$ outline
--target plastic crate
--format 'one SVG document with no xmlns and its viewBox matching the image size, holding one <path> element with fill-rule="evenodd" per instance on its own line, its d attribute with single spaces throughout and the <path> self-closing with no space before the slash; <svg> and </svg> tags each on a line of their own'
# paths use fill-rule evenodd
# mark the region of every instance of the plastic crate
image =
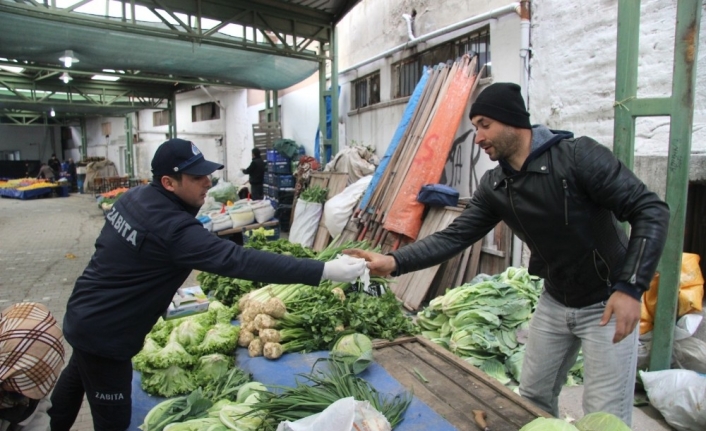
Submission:
<svg viewBox="0 0 706 431">
<path fill-rule="evenodd" d="M 273 149 L 269 149 L 271 150 L 267 150 L 267 161 L 270 162 L 290 162 L 291 158 L 287 157 L 283 154 Z"/>
<path fill-rule="evenodd" d="M 268 172 L 278 174 L 292 174 L 291 162 L 268 162 L 267 164 Z"/>
<path fill-rule="evenodd" d="M 272 182 L 270 184 L 278 188 L 282 189 L 293 188 L 295 185 L 295 178 L 291 175 L 281 175 L 273 174 L 274 177 Z"/>
<path fill-rule="evenodd" d="M 265 238 L 269 241 L 273 241 L 279 239 L 280 235 L 280 227 L 278 223 L 277 225 L 268 227 L 262 227 L 267 233 Z M 243 232 L 243 245 L 247 244 L 252 234 L 252 231 L 257 229 L 248 229 Z M 256 228 L 259 229 L 261 228 Z"/>
<path fill-rule="evenodd" d="M 273 199 L 279 204 L 292 204 L 294 195 L 294 188 L 280 188 L 270 185 L 268 188 L 268 196 Z"/>
</svg>

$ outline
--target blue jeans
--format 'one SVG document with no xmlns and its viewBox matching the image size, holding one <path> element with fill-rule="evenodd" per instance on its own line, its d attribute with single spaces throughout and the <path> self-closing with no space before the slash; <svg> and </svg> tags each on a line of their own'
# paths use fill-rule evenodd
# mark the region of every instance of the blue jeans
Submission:
<svg viewBox="0 0 706 431">
<path fill-rule="evenodd" d="M 558 417 L 558 397 L 565 382 L 570 369 L 575 363 L 579 350 L 583 349 L 584 363 L 584 390 L 582 406 L 585 414 L 601 411 L 615 414 L 631 427 L 637 356 L 638 329 L 617 344 L 612 342 L 615 330 L 615 316 L 605 327 L 598 326 L 605 308 L 605 302 L 578 309 L 565 306 L 554 299 L 545 290 L 542 294 L 530 324 L 529 336 L 521 373 L 520 394 L 547 412 Z"/>
</svg>

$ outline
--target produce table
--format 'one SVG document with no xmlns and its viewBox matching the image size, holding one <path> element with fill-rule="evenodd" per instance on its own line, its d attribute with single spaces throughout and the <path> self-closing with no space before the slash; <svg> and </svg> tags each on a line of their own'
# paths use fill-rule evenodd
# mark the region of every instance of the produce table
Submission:
<svg viewBox="0 0 706 431">
<path fill-rule="evenodd" d="M 456 356 L 422 337 L 404 337 L 391 342 L 375 342 L 374 363 L 359 376 L 369 382 L 381 393 L 394 396 L 405 390 L 414 393 L 414 398 L 405 414 L 404 419 L 394 431 L 420 431 L 424 430 L 445 431 L 479 431 L 473 417 L 473 410 L 483 410 L 487 415 L 487 426 L 494 431 L 515 431 L 538 417 L 551 417 L 498 382 Z M 286 354 L 274 361 L 262 357 L 250 358 L 246 349 L 238 348 L 236 352 L 236 364 L 253 375 L 253 379 L 267 385 L 294 386 L 297 379 L 302 380 L 297 374 L 309 373 L 317 359 L 328 356 L 328 352 L 317 352 L 305 354 L 294 353 Z M 146 395 L 140 387 L 140 374 L 135 372 L 133 376 L 133 413 L 130 430 L 136 431 L 151 408 L 163 399 Z"/>
<path fill-rule="evenodd" d="M 297 379 L 305 380 L 295 375 L 303 373 L 309 373 L 315 361 L 320 358 L 328 356 L 328 352 L 316 352 L 305 354 L 294 353 L 286 354 L 277 360 L 269 360 L 262 357 L 250 358 L 246 348 L 238 348 L 236 352 L 236 363 L 244 370 L 252 374 L 254 380 L 270 385 L 294 386 Z M 405 414 L 404 419 L 394 430 L 398 431 L 453 431 L 457 429 L 428 406 L 415 397 Z M 133 403 L 131 424 L 129 430 L 134 431 L 141 431 L 137 428 L 142 422 L 149 410 L 164 399 L 147 395 L 140 387 L 140 374 L 133 371 Z M 396 395 L 406 389 L 398 382 L 380 364 L 374 363 L 359 376 L 369 382 L 380 392 L 387 395 Z"/>
<path fill-rule="evenodd" d="M 261 227 L 267 228 L 270 227 L 276 227 L 279 225 L 279 221 L 275 219 L 262 223 L 256 223 L 244 226 L 222 230 L 215 233 L 219 236 L 226 236 L 235 234 L 242 233 L 248 230 L 257 229 Z"/>
<path fill-rule="evenodd" d="M 19 199 L 24 200 L 50 194 L 56 189 L 60 197 L 64 197 L 68 196 L 68 190 L 65 194 L 64 191 L 59 189 L 69 189 L 66 187 L 60 187 L 52 186 L 50 187 L 44 187 L 27 190 L 22 191 L 10 188 L 0 188 L 0 196 Z"/>
</svg>

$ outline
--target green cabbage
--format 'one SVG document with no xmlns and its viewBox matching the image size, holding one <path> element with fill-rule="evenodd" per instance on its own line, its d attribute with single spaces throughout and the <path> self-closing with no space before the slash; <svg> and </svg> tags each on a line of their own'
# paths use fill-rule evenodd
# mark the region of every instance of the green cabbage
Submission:
<svg viewBox="0 0 706 431">
<path fill-rule="evenodd" d="M 239 403 L 244 403 L 249 396 L 254 394 L 259 396 L 261 392 L 268 390 L 263 384 L 259 382 L 254 381 L 243 384 L 239 389 L 237 393 L 236 402 Z"/>
<path fill-rule="evenodd" d="M 330 353 L 330 356 L 335 359 L 340 360 L 349 366 L 354 374 L 358 374 L 366 369 L 373 361 L 373 350 L 372 341 L 365 335 L 358 333 L 353 333 L 341 337 L 336 343 Z"/>
<path fill-rule="evenodd" d="M 182 367 L 187 367 L 193 364 L 196 359 L 186 351 L 183 346 L 174 339 L 170 339 L 170 341 L 160 350 L 149 355 L 147 358 L 148 365 L 153 367 L 162 369 L 174 365 Z"/>
<path fill-rule="evenodd" d="M 212 381 L 218 380 L 225 376 L 232 365 L 232 358 L 225 355 L 216 353 L 200 357 L 197 362 L 194 371 L 194 379 L 197 385 L 205 386 Z"/>
<path fill-rule="evenodd" d="M 226 431 L 229 429 L 217 418 L 200 418 L 198 419 L 193 419 L 183 422 L 168 424 L 162 431 Z"/>
<path fill-rule="evenodd" d="M 196 345 L 200 343 L 205 335 L 206 328 L 193 319 L 184 319 L 173 331 L 170 337 L 174 337 L 178 343 L 185 347 Z"/>
<path fill-rule="evenodd" d="M 235 349 L 239 335 L 240 327 L 224 323 L 218 323 L 207 331 L 205 336 L 201 343 L 193 348 L 195 352 L 197 352 L 202 355 L 206 355 L 214 353 L 231 354 Z"/>
<path fill-rule="evenodd" d="M 141 376 L 141 382 L 143 390 L 150 394 L 168 397 L 187 393 L 192 391 L 197 388 L 190 372 L 176 365 L 173 365 L 165 369 L 157 369 L 149 373 L 143 372 Z"/>
<path fill-rule="evenodd" d="M 619 418 L 613 414 L 602 412 L 594 412 L 585 416 L 574 425 L 581 431 L 630 431 L 630 428 Z"/>
<path fill-rule="evenodd" d="M 522 427 L 519 431 L 579 431 L 576 427 L 569 423 L 565 421 L 560 419 L 550 418 L 538 418 Z"/>
<path fill-rule="evenodd" d="M 142 349 L 139 353 L 132 358 L 133 368 L 138 371 L 146 371 L 150 370 L 149 362 L 151 355 L 160 351 L 162 348 L 157 342 L 150 338 L 146 338 Z"/>
</svg>

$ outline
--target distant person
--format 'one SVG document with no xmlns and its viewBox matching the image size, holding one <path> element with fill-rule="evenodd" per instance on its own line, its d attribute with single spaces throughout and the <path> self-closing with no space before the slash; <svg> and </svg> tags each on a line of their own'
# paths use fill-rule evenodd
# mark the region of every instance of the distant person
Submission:
<svg viewBox="0 0 706 431">
<path fill-rule="evenodd" d="M 62 374 L 52 395 L 51 431 L 69 431 L 78 415 L 85 394 L 90 405 L 95 431 L 128 429 L 131 419 L 132 357 L 141 350 L 145 337 L 166 309 L 174 295 L 194 269 L 224 276 L 268 283 L 299 283 L 318 286 L 323 279 L 345 282 L 353 281 L 365 272 L 365 262 L 341 258 L 326 262 L 309 259 L 302 259 L 242 247 L 211 233 L 195 218 L 212 185 L 210 175 L 224 166 L 207 160 L 192 142 L 180 139 L 170 139 L 158 148 L 151 162 L 153 179 L 150 184 L 135 187 L 125 192 L 106 215 L 106 222 L 95 244 L 95 251 L 82 275 L 77 280 L 67 305 L 63 328 L 67 342 L 74 348 L 71 358 Z"/>
<path fill-rule="evenodd" d="M 65 352 L 62 332 L 53 316 L 43 304 L 29 302 L 22 302 L 4 309 L 0 314 L 0 430 L 17 431 L 49 431 L 49 418 L 47 411 L 51 405 L 47 396 L 54 386 L 64 363 Z"/>
<path fill-rule="evenodd" d="M 47 181 L 54 182 L 56 177 L 55 176 L 54 170 L 47 164 L 46 163 L 42 163 L 37 178 L 40 179 L 46 179 Z"/>
<path fill-rule="evenodd" d="M 56 154 L 52 154 L 51 157 L 48 162 L 49 167 L 54 171 L 54 178 L 58 178 L 61 172 L 61 164 L 59 160 L 56 156 Z"/>
<path fill-rule="evenodd" d="M 252 155 L 252 161 L 248 168 L 242 170 L 243 173 L 249 175 L 250 190 L 251 200 L 262 200 L 264 197 L 264 177 L 266 169 L 266 162 L 261 158 L 261 154 L 259 148 L 253 148 L 251 153 Z"/>
</svg>

